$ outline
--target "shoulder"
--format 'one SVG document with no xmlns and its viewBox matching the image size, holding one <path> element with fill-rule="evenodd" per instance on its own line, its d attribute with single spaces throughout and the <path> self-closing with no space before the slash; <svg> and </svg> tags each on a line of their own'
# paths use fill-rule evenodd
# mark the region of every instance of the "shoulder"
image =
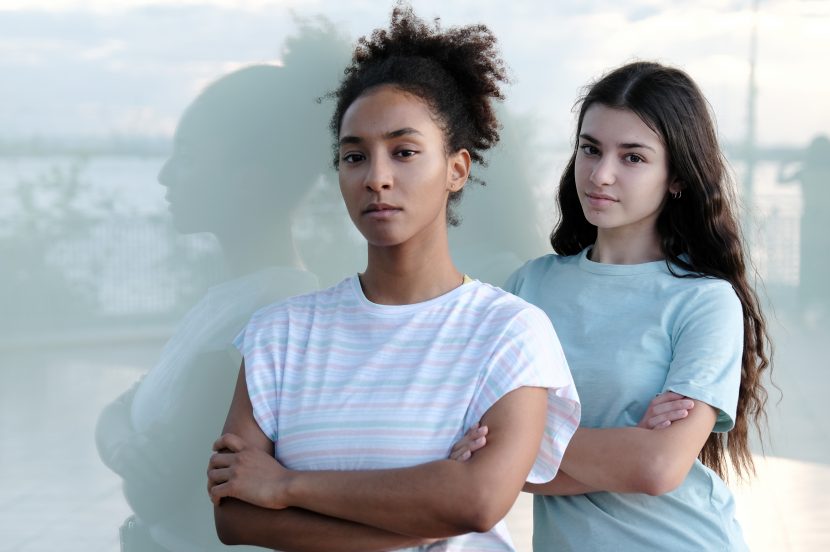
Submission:
<svg viewBox="0 0 830 552">
<path fill-rule="evenodd" d="M 314 313 L 318 314 L 322 310 L 332 310 L 339 307 L 349 299 L 354 300 L 353 287 L 354 275 L 326 289 L 300 294 L 274 302 L 257 310 L 251 318 L 250 324 L 257 325 L 279 324 L 281 322 L 287 322 L 290 318 L 301 317 Z"/>
<path fill-rule="evenodd" d="M 732 285 L 727 281 L 713 276 L 703 276 L 699 277 L 672 277 L 682 311 L 692 312 L 699 309 L 731 311 L 742 312 L 742 306 L 739 298 Z"/>
<path fill-rule="evenodd" d="M 713 277 L 695 277 L 691 278 L 676 278 L 673 284 L 675 291 L 666 303 L 673 311 L 670 316 L 672 332 L 675 339 L 696 337 L 720 343 L 727 341 L 741 342 L 744 329 L 743 306 L 731 284 L 724 280 Z"/>
<path fill-rule="evenodd" d="M 556 336 L 549 318 L 541 309 L 512 293 L 486 283 L 475 282 L 476 288 L 471 299 L 479 306 L 477 317 L 481 326 L 487 327 L 494 336 L 498 335 L 511 340 L 531 341 L 539 337 L 546 340 Z"/>
<path fill-rule="evenodd" d="M 567 271 L 574 268 L 578 268 L 579 254 L 575 255 L 564 256 L 556 254 L 548 254 L 528 261 L 512 274 L 505 283 L 505 289 L 513 293 L 517 293 L 522 287 L 529 286 L 538 285 Z"/>
</svg>

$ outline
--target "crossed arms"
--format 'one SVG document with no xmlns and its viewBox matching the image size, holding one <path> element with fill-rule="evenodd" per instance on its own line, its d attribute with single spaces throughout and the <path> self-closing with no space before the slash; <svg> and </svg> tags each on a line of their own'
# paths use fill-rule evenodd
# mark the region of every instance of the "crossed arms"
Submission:
<svg viewBox="0 0 830 552">
<path fill-rule="evenodd" d="M 533 494 L 550 495 L 572 495 L 600 491 L 660 495 L 671 491 L 682 483 L 714 427 L 716 416 L 716 410 L 707 404 L 669 392 L 659 396 L 652 403 L 637 427 L 610 428 L 606 429 L 578 428 L 568 446 L 559 471 L 554 480 L 544 484 L 525 484 L 524 490 Z M 465 435 L 466 443 L 462 448 L 473 441 Z M 479 442 L 472 450 L 483 447 L 483 443 Z"/>
<path fill-rule="evenodd" d="M 538 452 L 546 419 L 547 389 L 522 386 L 502 397 L 484 415 L 481 422 L 488 426 L 488 445 L 468 461 L 440 460 L 408 468 L 364 471 L 330 471 L 302 472 L 285 469 L 274 459 L 274 444 L 261 430 L 255 420 L 247 390 L 243 362 L 222 437 L 216 442 L 208 470 L 208 489 L 215 506 L 215 522 L 220 540 L 227 544 L 250 544 L 285 550 L 385 550 L 418 545 L 460 534 L 487 531 L 506 515 L 521 489 Z"/>
</svg>

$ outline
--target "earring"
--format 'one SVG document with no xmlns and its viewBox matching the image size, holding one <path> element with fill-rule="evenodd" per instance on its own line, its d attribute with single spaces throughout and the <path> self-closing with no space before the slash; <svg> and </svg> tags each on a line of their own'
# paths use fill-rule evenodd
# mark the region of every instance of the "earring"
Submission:
<svg viewBox="0 0 830 552">
<path fill-rule="evenodd" d="M 681 191 L 675 192 L 672 193 L 672 198 L 676 200 L 681 198 L 682 194 L 682 189 Z"/>
</svg>

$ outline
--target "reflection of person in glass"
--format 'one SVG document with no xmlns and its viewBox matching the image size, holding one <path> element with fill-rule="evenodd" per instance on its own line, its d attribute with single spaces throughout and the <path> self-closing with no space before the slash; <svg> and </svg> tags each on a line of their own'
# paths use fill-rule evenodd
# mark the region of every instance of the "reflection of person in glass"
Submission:
<svg viewBox="0 0 830 552">
<path fill-rule="evenodd" d="M 215 506 L 217 530 L 224 541 L 294 550 L 386 550 L 444 540 L 434 550 L 513 550 L 502 518 L 512 506 L 526 478 L 541 482 L 554 478 L 565 445 L 578 424 L 579 406 L 566 364 L 550 322 L 540 310 L 498 288 L 464 277 L 450 258 L 447 231 L 455 198 L 465 185 L 472 165 L 498 140 L 498 121 L 492 107 L 505 74 L 491 32 L 481 25 L 444 30 L 424 24 L 407 7 L 396 8 L 391 27 L 361 40 L 339 89 L 332 128 L 338 144 L 339 184 L 350 217 L 368 243 L 367 270 L 327 289 L 287 300 L 259 310 L 235 342 L 245 356 L 225 429 L 209 462 L 208 487 Z M 452 443 L 482 417 L 490 423 L 490 455 L 465 463 L 447 459 Z"/>
<path fill-rule="evenodd" d="M 800 168 L 793 174 L 782 174 L 781 178 L 785 181 L 798 180 L 801 185 L 803 210 L 801 219 L 800 240 L 801 245 L 800 256 L 799 305 L 803 321 L 810 330 L 820 330 L 830 318 L 830 291 L 827 286 L 830 281 L 830 234 L 827 230 L 827 221 L 830 214 L 830 140 L 827 136 L 821 135 L 814 138 L 806 150 L 800 164 Z"/>
<path fill-rule="evenodd" d="M 159 181 L 165 186 L 174 224 L 181 233 L 210 232 L 218 239 L 229 268 L 230 279 L 209 289 L 205 296 L 183 317 L 156 364 L 141 381 L 102 411 L 95 436 L 102 460 L 124 479 L 124 493 L 135 514 L 122 527 L 122 548 L 142 550 L 201 551 L 224 547 L 215 536 L 210 502 L 204 498 L 204 458 L 222 424 L 231 396 L 240 357 L 230 343 L 255 309 L 279 299 L 317 288 L 317 278 L 306 270 L 294 246 L 291 226 L 298 204 L 326 168 L 320 161 L 326 150 L 325 123 L 327 112 L 313 99 L 333 86 L 336 76 L 338 41 L 319 30 L 307 29 L 304 35 L 289 41 L 284 67 L 253 65 L 230 74 L 209 85 L 187 109 L 176 130 L 173 154 L 159 173 Z"/>
</svg>

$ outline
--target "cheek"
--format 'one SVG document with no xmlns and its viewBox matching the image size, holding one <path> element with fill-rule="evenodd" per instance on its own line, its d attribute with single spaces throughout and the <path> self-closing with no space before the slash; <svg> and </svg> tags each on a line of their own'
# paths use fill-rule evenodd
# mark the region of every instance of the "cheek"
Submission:
<svg viewBox="0 0 830 552">
<path fill-rule="evenodd" d="M 574 165 L 574 175 L 577 189 L 582 189 L 589 178 L 591 169 L 589 164 L 587 161 L 577 158 Z"/>
<path fill-rule="evenodd" d="M 346 173 L 341 169 L 338 175 L 339 187 L 341 196 L 347 211 L 352 219 L 355 219 L 354 215 L 358 207 L 353 175 Z"/>
<path fill-rule="evenodd" d="M 662 171 L 655 171 L 655 173 L 650 175 L 649 182 L 650 186 L 642 186 L 642 195 L 644 200 L 655 205 L 661 204 L 665 198 L 668 190 L 668 184 L 667 179 Z"/>
</svg>

